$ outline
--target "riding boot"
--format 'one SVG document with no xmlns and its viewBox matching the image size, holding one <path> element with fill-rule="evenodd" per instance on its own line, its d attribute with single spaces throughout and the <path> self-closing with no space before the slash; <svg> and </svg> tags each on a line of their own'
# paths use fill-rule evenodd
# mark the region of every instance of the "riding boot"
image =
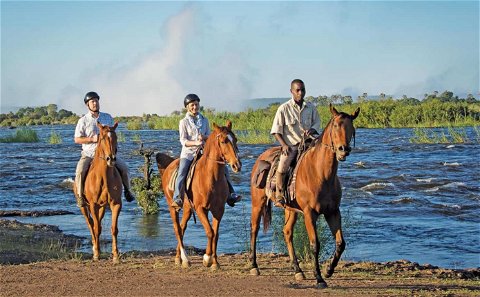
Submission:
<svg viewBox="0 0 480 297">
<path fill-rule="evenodd" d="M 277 171 L 276 174 L 276 184 L 275 203 L 274 201 L 275 206 L 284 208 L 286 203 L 284 195 L 283 185 L 284 181 L 285 173 L 284 173 Z"/>
<path fill-rule="evenodd" d="M 234 207 L 235 205 L 235 203 L 239 202 L 242 198 L 242 196 L 237 194 L 234 189 L 229 180 L 227 180 L 227 183 L 229 187 L 229 195 L 227 198 L 227 203 L 230 207 Z"/>
<path fill-rule="evenodd" d="M 75 195 L 76 197 L 77 206 L 80 208 L 86 206 L 86 199 L 84 193 L 84 183 L 81 176 L 78 177 L 76 188 L 77 186 L 77 195 Z"/>
</svg>

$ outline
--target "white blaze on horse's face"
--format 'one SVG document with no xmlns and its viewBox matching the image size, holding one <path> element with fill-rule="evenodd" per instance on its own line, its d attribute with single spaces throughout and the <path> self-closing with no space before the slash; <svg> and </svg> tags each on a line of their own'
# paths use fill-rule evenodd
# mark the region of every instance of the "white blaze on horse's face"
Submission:
<svg viewBox="0 0 480 297">
<path fill-rule="evenodd" d="M 111 131 L 109 131 L 106 135 L 106 140 L 108 139 L 109 150 L 111 150 L 105 155 L 105 159 L 106 161 L 108 166 L 111 167 L 115 166 L 116 162 L 116 144 L 115 144 L 113 135 Z"/>
<path fill-rule="evenodd" d="M 226 138 L 229 141 L 225 141 L 226 144 L 230 143 L 231 145 L 232 146 L 227 146 L 227 152 L 224 152 L 224 156 L 227 155 L 226 160 L 229 164 L 234 172 L 239 172 L 241 169 L 242 165 L 240 159 L 238 155 L 238 149 L 236 145 L 236 141 L 234 136 L 233 136 L 231 132 L 228 132 Z M 228 158 L 228 153 L 232 154 L 233 152 L 233 158 Z"/>
</svg>

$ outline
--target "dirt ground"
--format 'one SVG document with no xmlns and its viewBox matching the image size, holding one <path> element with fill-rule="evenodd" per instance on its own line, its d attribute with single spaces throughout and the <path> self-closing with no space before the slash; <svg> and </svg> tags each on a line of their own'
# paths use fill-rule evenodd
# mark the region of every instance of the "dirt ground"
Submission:
<svg viewBox="0 0 480 297">
<path fill-rule="evenodd" d="M 224 255 L 218 257 L 222 268 L 214 272 L 202 265 L 202 256 L 191 256 L 192 266 L 186 269 L 175 266 L 173 255 L 129 256 L 123 259 L 120 264 L 114 265 L 111 260 L 105 259 L 95 262 L 88 260 L 53 260 L 28 264 L 0 265 L 0 296 L 230 296 L 365 296 L 480 296 L 479 270 L 456 271 L 425 267 L 406 261 L 400 261 L 389 263 L 357 263 L 341 262 L 333 276 L 326 280 L 329 287 L 325 289 L 316 289 L 312 270 L 305 268 L 306 280 L 296 281 L 288 262 L 288 257 L 281 255 L 260 255 L 259 261 L 261 276 L 250 276 L 246 254 Z"/>
<path fill-rule="evenodd" d="M 230 297 L 251 296 L 446 296 L 480 296 L 480 268 L 461 270 L 444 269 L 429 265 L 422 265 L 404 260 L 383 263 L 363 262 L 340 262 L 333 276 L 327 280 L 328 289 L 317 289 L 315 279 L 309 263 L 301 263 L 306 276 L 305 280 L 297 281 L 290 266 L 288 256 L 279 254 L 260 254 L 257 261 L 260 269 L 260 276 L 251 276 L 247 254 L 219 255 L 220 270 L 214 271 L 202 265 L 202 250 L 190 248 L 189 253 L 192 264 L 190 268 L 182 268 L 175 265 L 173 251 L 145 252 L 131 252 L 122 255 L 120 264 L 113 264 L 108 254 L 102 254 L 102 260 L 93 263 L 90 254 L 80 254 L 73 252 L 79 238 L 64 235 L 56 226 L 24 224 L 16 221 L 0 220 L 0 296 L 226 296 Z"/>
</svg>

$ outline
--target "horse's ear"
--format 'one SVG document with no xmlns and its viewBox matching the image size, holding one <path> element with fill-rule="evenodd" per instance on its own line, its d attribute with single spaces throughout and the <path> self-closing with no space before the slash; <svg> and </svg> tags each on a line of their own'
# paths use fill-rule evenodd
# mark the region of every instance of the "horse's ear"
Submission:
<svg viewBox="0 0 480 297">
<path fill-rule="evenodd" d="M 118 122 L 115 122 L 113 128 L 114 131 L 118 126 Z"/>
<path fill-rule="evenodd" d="M 226 126 L 229 131 L 232 131 L 232 122 L 229 120 L 226 121 Z"/>
<path fill-rule="evenodd" d="M 103 126 L 98 120 L 97 122 L 97 126 L 100 130 L 104 127 Z"/>
<path fill-rule="evenodd" d="M 213 127 L 214 129 L 218 129 L 220 127 L 215 123 L 213 123 Z"/>
<path fill-rule="evenodd" d="M 337 116 L 339 113 L 334 106 L 330 103 L 329 105 L 330 111 L 334 116 Z"/>
<path fill-rule="evenodd" d="M 360 111 L 360 107 L 359 107 L 354 111 L 356 112 L 352 113 L 351 118 L 353 120 L 357 118 L 358 116 Z"/>
</svg>

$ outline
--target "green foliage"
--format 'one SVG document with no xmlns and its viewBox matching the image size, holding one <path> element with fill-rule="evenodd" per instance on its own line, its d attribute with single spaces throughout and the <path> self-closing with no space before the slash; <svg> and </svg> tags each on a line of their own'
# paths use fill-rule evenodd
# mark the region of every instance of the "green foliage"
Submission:
<svg viewBox="0 0 480 297">
<path fill-rule="evenodd" d="M 131 120 L 126 123 L 126 128 L 129 130 L 141 130 L 143 125 L 142 126 L 142 121 L 138 120 Z"/>
<path fill-rule="evenodd" d="M 11 143 L 22 142 L 26 143 L 39 142 L 39 139 L 37 134 L 34 130 L 26 128 L 16 130 L 14 135 L 9 136 L 2 138 L 0 138 L 0 142 L 7 143 Z"/>
<path fill-rule="evenodd" d="M 313 255 L 310 246 L 308 234 L 305 227 L 304 216 L 299 213 L 296 223 L 294 227 L 293 242 L 295 252 L 299 260 L 306 262 L 313 261 Z M 317 237 L 319 244 L 319 259 L 325 259 L 330 254 L 331 254 L 335 246 L 335 243 L 329 228 L 322 215 L 320 216 L 316 225 Z M 272 222 L 273 232 L 273 244 L 281 253 L 288 253 L 288 251 L 283 234 L 284 216 L 279 214 L 284 212 L 274 212 L 278 215 L 274 215 Z M 356 224 L 348 209 L 342 216 L 342 229 L 344 236 L 353 230 Z"/>
<path fill-rule="evenodd" d="M 159 205 L 158 201 L 161 188 L 161 184 L 159 176 L 153 173 L 151 181 L 151 187 L 149 190 L 147 187 L 147 182 L 144 178 L 136 177 L 131 179 L 132 188 L 136 195 L 136 199 L 138 204 L 141 208 L 144 214 L 157 214 L 159 211 Z"/>
<path fill-rule="evenodd" d="M 120 131 L 116 133 L 117 135 L 117 142 L 122 142 L 122 143 L 126 141 L 126 139 L 125 134 L 121 131 Z"/>
<path fill-rule="evenodd" d="M 62 143 L 62 139 L 60 135 L 57 132 L 53 131 L 50 133 L 49 142 L 51 144 L 60 144 Z"/>
<path fill-rule="evenodd" d="M 269 130 L 244 130 L 242 131 L 238 131 L 236 134 L 237 137 L 239 142 L 247 144 L 272 144 L 274 141 L 274 137 L 271 135 Z"/>
<path fill-rule="evenodd" d="M 49 104 L 48 106 L 36 107 L 32 107 L 20 108 L 15 114 L 11 112 L 7 114 L 0 114 L 0 127 L 19 126 L 41 125 L 62 124 L 74 124 L 78 121 L 78 117 L 73 112 L 62 109 L 57 111 L 57 104 Z"/>
</svg>

